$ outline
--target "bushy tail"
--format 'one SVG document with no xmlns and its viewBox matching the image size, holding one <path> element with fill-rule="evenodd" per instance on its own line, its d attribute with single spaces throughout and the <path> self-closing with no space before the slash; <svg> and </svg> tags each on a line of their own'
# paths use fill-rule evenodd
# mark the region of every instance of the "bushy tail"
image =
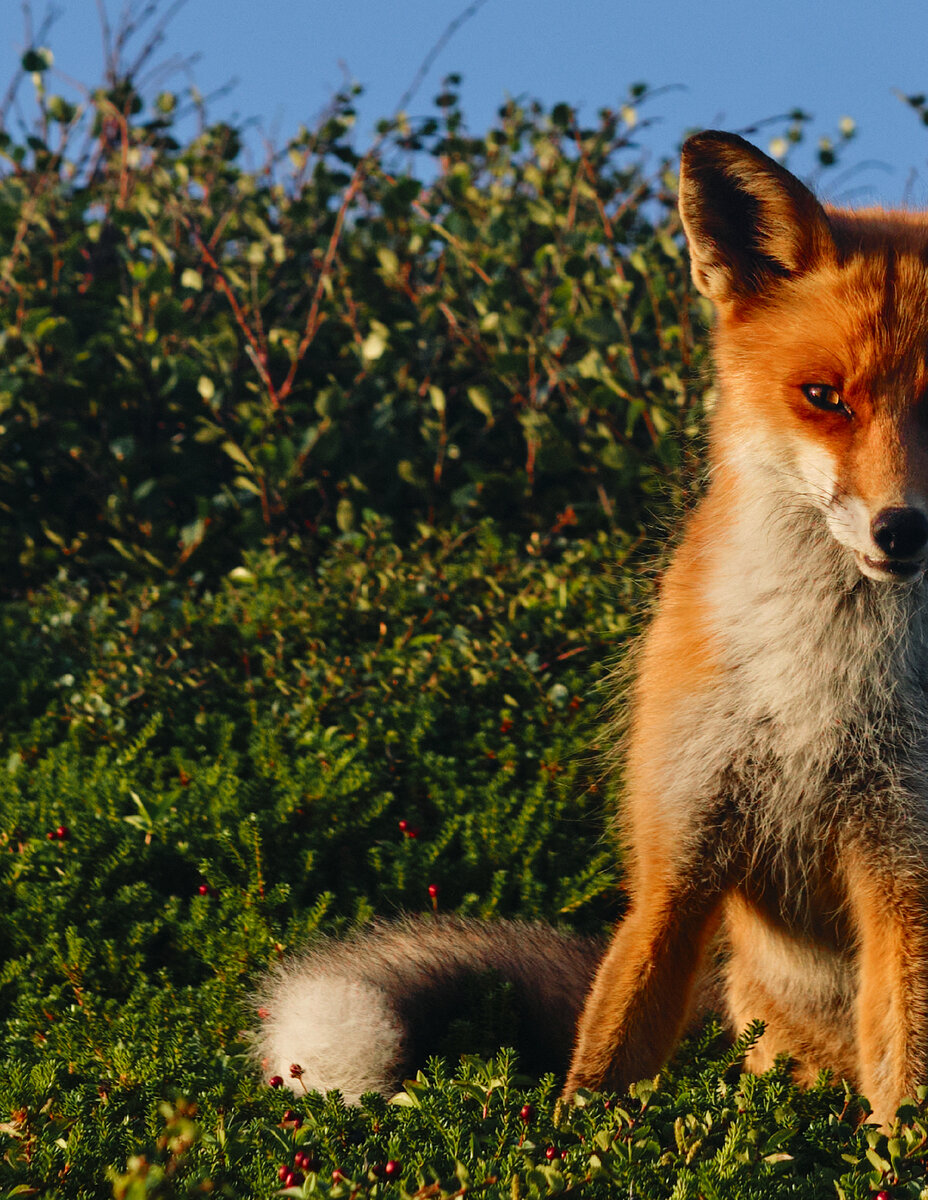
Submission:
<svg viewBox="0 0 928 1200">
<path fill-rule="evenodd" d="M 503 1041 L 516 1047 L 526 1071 L 565 1073 L 577 1018 L 603 948 L 597 940 L 569 936 L 539 924 L 503 921 L 483 922 L 451 917 L 424 917 L 379 924 L 345 941 L 327 941 L 286 964 L 267 979 L 255 998 L 263 1016 L 255 1041 L 255 1053 L 266 1076 L 280 1075 L 289 1086 L 300 1088 L 290 1068 L 302 1067 L 302 1085 L 322 1092 L 338 1088 L 347 1102 L 356 1102 L 367 1090 L 391 1095 L 435 1053 L 447 1052 L 454 1027 L 480 1020 L 480 998 L 495 987 L 510 1017 Z"/>
</svg>

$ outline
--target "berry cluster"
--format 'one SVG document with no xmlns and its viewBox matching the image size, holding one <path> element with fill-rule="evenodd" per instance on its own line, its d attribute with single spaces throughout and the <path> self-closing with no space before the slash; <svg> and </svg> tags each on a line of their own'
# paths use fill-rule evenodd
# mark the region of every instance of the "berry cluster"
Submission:
<svg viewBox="0 0 928 1200">
<path fill-rule="evenodd" d="M 315 1153 L 303 1150 L 294 1153 L 292 1165 L 284 1163 L 278 1168 L 278 1178 L 285 1187 L 297 1187 L 302 1185 L 305 1179 L 305 1173 L 315 1173 L 319 1172 L 320 1162 Z"/>
</svg>

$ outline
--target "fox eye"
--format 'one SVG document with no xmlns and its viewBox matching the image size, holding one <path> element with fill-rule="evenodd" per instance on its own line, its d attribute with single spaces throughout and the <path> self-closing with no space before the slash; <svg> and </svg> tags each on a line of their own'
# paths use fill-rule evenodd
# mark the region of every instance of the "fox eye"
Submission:
<svg viewBox="0 0 928 1200">
<path fill-rule="evenodd" d="M 847 416 L 851 415 L 850 411 L 843 402 L 838 389 L 830 385 L 822 384 L 805 384 L 800 388 L 808 402 L 820 410 L 831 412 L 838 412 Z"/>
</svg>

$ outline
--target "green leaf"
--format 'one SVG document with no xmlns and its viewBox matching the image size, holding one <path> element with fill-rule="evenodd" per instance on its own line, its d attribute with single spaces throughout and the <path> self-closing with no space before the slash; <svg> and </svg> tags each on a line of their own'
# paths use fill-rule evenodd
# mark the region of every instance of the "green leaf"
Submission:
<svg viewBox="0 0 928 1200">
<path fill-rule="evenodd" d="M 372 323 L 371 331 L 362 343 L 361 352 L 365 361 L 371 363 L 379 359 L 383 354 L 388 344 L 389 336 L 387 327 L 376 321 Z"/>
<path fill-rule="evenodd" d="M 336 522 L 339 529 L 344 533 L 346 533 L 353 529 L 355 522 L 355 510 L 352 501 L 345 496 L 339 500 L 336 511 Z"/>
<path fill-rule="evenodd" d="M 488 427 L 493 425 L 495 420 L 492 408 L 492 404 L 488 390 L 482 386 L 472 386 L 467 389 L 468 399 L 474 408 L 482 414 L 486 419 Z"/>
<path fill-rule="evenodd" d="M 206 524 L 204 519 L 199 518 L 181 528 L 180 535 L 181 546 L 188 551 L 200 545 L 206 533 Z"/>
<path fill-rule="evenodd" d="M 51 68 L 54 58 L 51 50 L 45 47 L 38 47 L 26 51 L 21 58 L 20 63 L 23 70 L 29 73 L 42 73 Z"/>
<path fill-rule="evenodd" d="M 46 107 L 50 117 L 61 124 L 70 124 L 75 118 L 78 111 L 77 106 L 66 101 L 58 95 L 49 97 L 46 103 Z"/>
<path fill-rule="evenodd" d="M 234 461 L 251 473 L 255 474 L 255 467 L 243 450 L 235 443 L 228 440 L 222 443 L 222 450 Z"/>
</svg>

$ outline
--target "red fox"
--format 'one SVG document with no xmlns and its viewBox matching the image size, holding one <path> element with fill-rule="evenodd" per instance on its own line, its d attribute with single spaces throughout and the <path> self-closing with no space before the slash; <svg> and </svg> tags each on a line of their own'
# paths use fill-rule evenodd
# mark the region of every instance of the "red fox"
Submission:
<svg viewBox="0 0 928 1200">
<path fill-rule="evenodd" d="M 928 559 L 928 217 L 906 212 L 825 208 L 790 172 L 738 136 L 706 131 L 685 142 L 679 201 L 696 287 L 714 304 L 718 397 L 710 424 L 710 484 L 675 551 L 636 661 L 621 811 L 630 904 L 582 1002 L 599 950 L 590 943 L 573 949 L 534 926 L 408 923 L 321 952 L 287 969 L 268 987 L 258 1051 L 284 1078 L 295 1061 L 310 1084 L 322 1028 L 329 1029 L 330 1074 L 318 1078 L 355 1096 L 366 1086 L 393 1087 L 409 1046 L 423 1054 L 418 1032 L 429 1000 L 416 1004 L 402 995 L 450 996 L 464 964 L 511 974 L 532 1003 L 555 1058 L 580 1012 L 565 1088 L 620 1089 L 658 1070 L 673 1050 L 713 972 L 715 1000 L 736 1032 L 760 1017 L 766 1031 L 748 1055 L 748 1068 L 763 1071 L 785 1052 L 805 1082 L 826 1067 L 860 1087 L 883 1123 L 928 1074 L 928 617 L 923 578 Z M 340 1060 L 377 1063 L 363 1078 L 339 1074 Z M 333 1015 L 356 1023 L 332 1027 Z"/>
</svg>

